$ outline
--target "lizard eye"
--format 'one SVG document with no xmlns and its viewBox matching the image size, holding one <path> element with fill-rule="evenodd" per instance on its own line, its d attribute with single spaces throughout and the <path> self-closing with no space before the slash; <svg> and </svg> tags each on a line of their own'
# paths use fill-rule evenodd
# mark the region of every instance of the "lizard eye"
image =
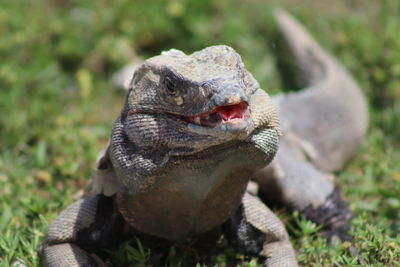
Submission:
<svg viewBox="0 0 400 267">
<path fill-rule="evenodd" d="M 165 86 L 168 92 L 173 93 L 176 91 L 176 85 L 174 81 L 170 77 L 166 77 L 164 82 L 165 84 Z"/>
</svg>

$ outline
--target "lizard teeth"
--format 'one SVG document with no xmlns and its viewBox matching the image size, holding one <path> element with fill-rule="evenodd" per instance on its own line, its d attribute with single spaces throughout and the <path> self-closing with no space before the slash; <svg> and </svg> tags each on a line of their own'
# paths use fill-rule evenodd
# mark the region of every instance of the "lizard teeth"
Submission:
<svg viewBox="0 0 400 267">
<path fill-rule="evenodd" d="M 200 125 L 201 124 L 200 119 L 200 117 L 194 117 L 193 121 L 195 122 L 193 123 Z"/>
<path fill-rule="evenodd" d="M 195 116 L 187 116 L 189 117 L 181 116 L 180 118 L 185 121 L 199 126 L 208 127 L 213 128 L 224 123 L 230 122 L 239 123 L 236 121 L 242 120 L 246 117 L 246 113 L 248 108 L 248 103 L 244 101 L 237 104 L 224 106 L 220 106 L 209 112 L 205 113 Z"/>
</svg>

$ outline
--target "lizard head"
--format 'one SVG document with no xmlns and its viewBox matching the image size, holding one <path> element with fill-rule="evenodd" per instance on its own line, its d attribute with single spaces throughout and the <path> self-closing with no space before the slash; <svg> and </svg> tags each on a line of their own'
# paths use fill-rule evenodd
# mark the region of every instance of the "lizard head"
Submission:
<svg viewBox="0 0 400 267">
<path fill-rule="evenodd" d="M 186 132 L 192 132 L 193 134 L 231 137 L 245 136 L 254 129 L 249 110 L 249 100 L 251 96 L 259 87 L 258 83 L 246 69 L 239 55 L 231 48 L 227 46 L 212 46 L 189 55 L 177 50 L 170 50 L 147 60 L 135 73 L 131 82 L 125 109 L 127 116 L 142 113 L 162 114 L 181 123 Z"/>
<path fill-rule="evenodd" d="M 259 84 L 245 68 L 240 56 L 231 48 L 226 46 L 212 46 L 189 55 L 177 50 L 170 50 L 147 60 L 134 72 L 121 114 L 115 122 L 107 154 L 120 181 L 132 192 L 150 184 L 147 180 L 139 177 L 159 172 L 163 166 L 168 169 L 181 160 L 187 160 L 192 169 L 197 162 L 191 160 L 192 156 L 198 159 L 218 154 L 222 161 L 232 151 L 238 151 L 239 155 L 245 151 L 252 151 L 253 157 L 246 168 L 256 168 L 269 162 L 276 151 L 279 138 L 279 123 L 277 114 L 268 95 L 259 88 Z"/>
</svg>

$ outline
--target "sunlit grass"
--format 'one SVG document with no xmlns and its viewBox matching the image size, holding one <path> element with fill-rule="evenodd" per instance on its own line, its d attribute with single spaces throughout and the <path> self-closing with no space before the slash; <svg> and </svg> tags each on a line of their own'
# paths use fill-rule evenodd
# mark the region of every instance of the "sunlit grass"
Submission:
<svg viewBox="0 0 400 267">
<path fill-rule="evenodd" d="M 371 121 L 367 136 L 354 160 L 342 171 L 337 173 L 337 180 L 355 216 L 351 230 L 355 238 L 353 243 L 362 257 L 365 266 L 400 266 L 400 39 L 398 32 L 400 21 L 400 3 L 396 0 L 372 1 L 340 1 L 333 6 L 332 2 L 303 0 L 300 6 L 297 1 L 182 1 L 178 0 L 158 1 L 95 1 L 25 1 L 23 5 L 17 1 L 5 0 L 0 6 L 0 152 L 0 266 L 9 266 L 17 263 L 38 266 L 37 246 L 43 238 L 48 225 L 63 208 L 74 201 L 73 196 L 84 187 L 91 174 L 97 153 L 105 147 L 113 121 L 117 117 L 122 104 L 123 94 L 110 86 L 109 79 L 111 74 L 138 56 L 147 57 L 172 47 L 191 52 L 213 44 L 227 44 L 239 51 L 249 69 L 268 92 L 277 93 L 283 85 L 275 65 L 275 27 L 270 14 L 271 8 L 281 4 L 297 16 L 321 43 L 351 71 L 369 99 Z M 295 214 L 282 215 L 289 225 L 299 262 L 305 266 L 357 266 L 357 261 L 348 251 L 348 244 L 336 244 L 329 246 L 317 233 L 316 226 Z M 118 253 L 113 257 L 122 263 L 145 262 L 147 250 L 134 241 L 126 254 Z M 214 257 L 220 266 L 237 255 L 223 244 Z M 176 267 L 189 257 L 177 249 L 170 252 L 169 263 Z M 247 266 L 257 265 L 253 259 Z"/>
</svg>

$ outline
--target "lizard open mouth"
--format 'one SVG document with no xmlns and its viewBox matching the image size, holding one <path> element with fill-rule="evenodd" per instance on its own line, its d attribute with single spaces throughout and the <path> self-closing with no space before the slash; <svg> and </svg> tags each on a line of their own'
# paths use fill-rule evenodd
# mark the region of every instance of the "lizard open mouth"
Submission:
<svg viewBox="0 0 400 267">
<path fill-rule="evenodd" d="M 239 103 L 231 105 L 226 105 L 217 107 L 211 111 L 199 115 L 193 116 L 183 116 L 182 119 L 187 122 L 205 127 L 209 127 L 211 128 L 224 123 L 229 123 L 227 122 L 233 123 L 236 121 L 240 121 L 248 117 L 248 103 L 244 101 Z"/>
</svg>

